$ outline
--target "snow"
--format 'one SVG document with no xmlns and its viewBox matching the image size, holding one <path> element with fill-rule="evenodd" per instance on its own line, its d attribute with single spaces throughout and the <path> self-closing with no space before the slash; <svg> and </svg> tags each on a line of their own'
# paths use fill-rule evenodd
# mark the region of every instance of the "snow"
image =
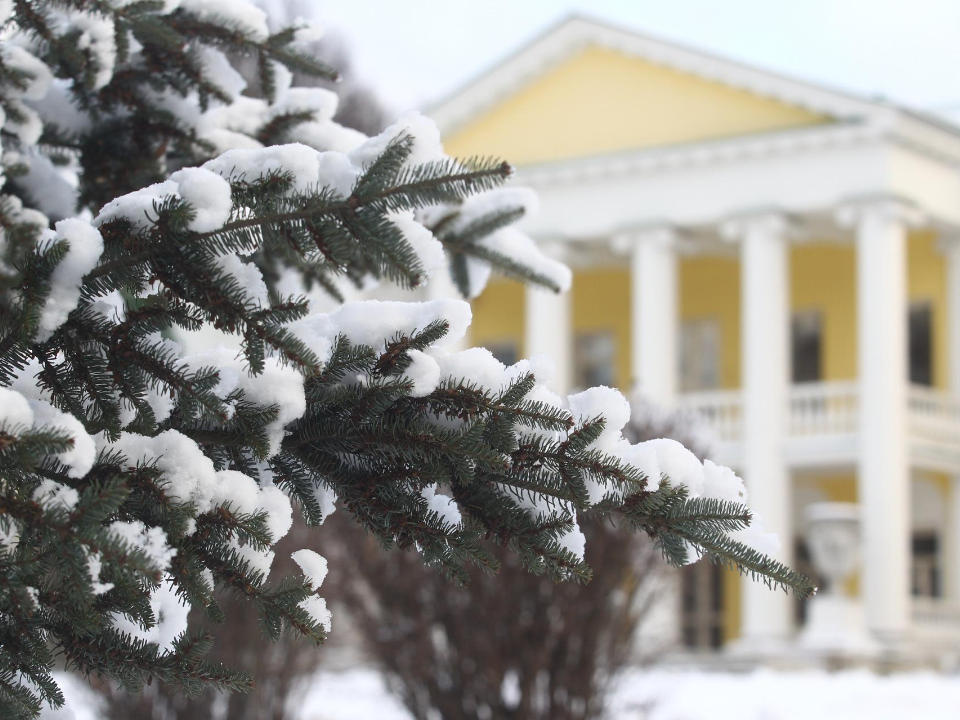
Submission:
<svg viewBox="0 0 960 720">
<path fill-rule="evenodd" d="M 370 139 L 348 154 L 350 159 L 358 167 L 368 167 L 383 153 L 392 140 L 401 135 L 409 136 L 413 140 L 411 152 L 405 164 L 407 167 L 439 160 L 444 157 L 439 130 L 433 121 L 417 112 L 407 112 L 380 134 Z"/>
<path fill-rule="evenodd" d="M 40 315 L 37 336 L 38 342 L 44 342 L 52 336 L 55 330 L 66 321 L 70 313 L 76 308 L 80 298 L 80 290 L 84 276 L 94 269 L 103 251 L 103 240 L 98 230 L 83 220 L 73 218 L 58 221 L 53 232 L 47 231 L 43 243 L 48 249 L 52 243 L 66 241 L 69 246 L 68 251 L 54 270 L 50 278 L 50 291 Z"/>
<path fill-rule="evenodd" d="M 313 87 L 296 87 L 288 89 L 281 93 L 277 100 L 271 107 L 271 111 L 274 116 L 285 114 L 290 114 L 308 112 L 313 114 L 315 122 L 323 123 L 332 120 L 337 110 L 339 98 L 335 92 L 326 89 Z"/>
<path fill-rule="evenodd" d="M 428 226 L 436 226 L 442 219 L 456 215 L 447 227 L 452 234 L 461 232 L 474 222 L 491 213 L 501 210 L 522 209 L 526 218 L 535 215 L 540 207 L 538 197 L 532 189 L 524 187 L 500 187 L 468 197 L 460 204 L 433 206 L 418 211 L 418 219 Z M 569 290 L 572 280 L 572 273 L 566 265 L 549 257 L 541 251 L 534 241 L 513 225 L 499 230 L 476 242 L 477 246 L 486 248 L 509 257 L 518 263 L 549 279 L 564 291 Z M 491 274 L 491 264 L 474 257 L 467 256 L 466 261 L 470 297 L 475 298 L 483 291 Z"/>
<path fill-rule="evenodd" d="M 269 307 L 269 292 L 260 270 L 254 263 L 244 261 L 235 253 L 227 253 L 216 258 L 214 263 L 223 274 L 235 280 L 242 295 L 247 302 L 252 302 L 260 307 Z"/>
<path fill-rule="evenodd" d="M 334 151 L 342 153 L 347 153 L 355 149 L 368 139 L 366 135 L 356 130 L 344 126 L 332 121 L 323 123 L 311 122 L 299 123 L 288 132 L 288 139 L 292 142 L 297 142 L 311 147 L 319 151 Z"/>
<path fill-rule="evenodd" d="M 578 525 L 573 528 L 559 539 L 559 545 L 574 555 L 582 561 L 585 555 L 586 538 Z"/>
<path fill-rule="evenodd" d="M 207 80 L 222 90 L 229 96 L 235 99 L 247 87 L 247 82 L 244 78 L 233 66 L 223 52 L 205 45 L 199 45 L 196 50 L 201 71 Z"/>
<path fill-rule="evenodd" d="M 36 152 L 32 152 L 19 158 L 28 169 L 26 173 L 19 175 L 16 180 L 18 187 L 22 188 L 39 210 L 51 218 L 62 219 L 76 214 L 78 194 L 76 175 L 72 170 L 56 166 L 46 156 Z M 10 165 L 4 153 L 4 165 Z"/>
<path fill-rule="evenodd" d="M 230 150 L 207 162 L 202 167 L 213 172 L 230 181 L 245 180 L 250 181 L 274 173 L 287 171 L 294 176 L 293 188 L 294 192 L 303 192 L 316 185 L 320 177 L 321 158 L 327 156 L 303 145 L 293 143 L 291 144 L 252 149 L 239 148 Z"/>
<path fill-rule="evenodd" d="M 449 326 L 448 333 L 435 345 L 442 347 L 453 344 L 464 338 L 472 317 L 470 304 L 459 300 L 443 298 L 425 302 L 415 303 L 371 300 L 348 302 L 332 313 L 321 313 L 295 321 L 286 326 L 289 331 L 296 335 L 324 362 L 330 358 L 337 336 L 342 334 L 355 344 L 362 344 L 378 350 L 384 349 L 386 342 L 398 333 L 409 335 L 438 320 L 446 320 Z"/>
<path fill-rule="evenodd" d="M 84 546 L 84 551 L 86 555 L 88 572 L 91 582 L 91 592 L 95 595 L 100 595 L 105 593 L 113 588 L 113 583 L 100 583 L 100 574 L 102 570 L 102 557 L 101 553 L 95 551 L 91 551 Z"/>
<path fill-rule="evenodd" d="M 811 720 L 852 720 L 859 717 L 874 720 L 902 720 L 915 717 L 924 720 L 953 720 L 960 705 L 960 677 L 921 672 L 881 676 L 866 671 L 824 672 L 777 672 L 765 669 L 747 673 L 630 669 L 615 680 L 605 720 Z M 400 701 L 389 693 L 385 679 L 373 669 L 357 667 L 343 671 L 321 671 L 304 683 L 304 694 L 291 700 L 295 720 L 364 720 L 373 716 L 381 720 L 413 720 Z M 510 689 L 506 673 L 500 686 Z"/>
<path fill-rule="evenodd" d="M 744 674 L 654 671 L 650 673 L 632 671 L 621 681 L 612 706 L 612 715 L 619 720 L 782 720 L 816 718 L 820 720 L 849 720 L 853 718 L 869 718 L 873 720 L 901 720 L 905 718 L 921 718 L 925 720 L 945 720 L 955 717 L 960 697 L 960 679 L 931 673 L 915 673 L 881 676 L 864 671 L 849 671 L 832 674 L 824 672 L 779 672 L 761 670 Z"/>
<path fill-rule="evenodd" d="M 572 272 L 569 267 L 562 263 L 546 256 L 529 236 L 514 227 L 510 226 L 497 231 L 478 241 L 478 245 L 511 258 L 520 264 L 549 279 L 564 293 L 570 289 L 572 281 Z"/>
<path fill-rule="evenodd" d="M 76 41 L 78 49 L 88 52 L 96 70 L 93 77 L 92 90 L 99 90 L 106 86 L 113 77 L 117 56 L 116 33 L 113 21 L 109 16 L 99 13 L 75 10 L 54 12 L 51 16 L 56 20 L 55 27 L 56 31 L 61 37 L 70 33 L 79 33 Z"/>
<path fill-rule="evenodd" d="M 232 208 L 230 184 L 218 175 L 202 168 L 185 168 L 174 173 L 166 180 L 114 199 L 103 207 L 94 222 L 100 225 L 122 217 L 131 222 L 136 228 L 145 229 L 151 225 L 156 215 L 154 207 L 170 197 L 179 198 L 191 205 L 196 217 L 187 224 L 187 228 L 196 232 L 208 232 L 218 229 L 229 219 Z"/>
<path fill-rule="evenodd" d="M 196 217 L 188 224 L 188 228 L 196 232 L 208 232 L 218 229 L 229 219 L 232 208 L 231 187 L 222 177 L 201 168 L 184 168 L 172 174 L 168 180 L 176 183 L 179 196 L 195 210 Z"/>
<path fill-rule="evenodd" d="M 293 75 L 286 66 L 279 62 L 271 60 L 269 62 L 274 71 L 275 97 L 283 97 L 289 91 L 293 81 Z"/>
<path fill-rule="evenodd" d="M 20 393 L 10 389 L 0 387 L 0 426 L 9 432 L 17 428 L 27 430 L 32 427 L 34 420 L 33 412 L 27 399 Z"/>
<path fill-rule="evenodd" d="M 76 506 L 79 501 L 79 495 L 76 489 L 66 486 L 51 479 L 44 479 L 33 493 L 33 499 L 42 506 L 48 509 L 61 509 L 71 512 Z"/>
<path fill-rule="evenodd" d="M 128 544 L 131 548 L 139 550 L 145 554 L 152 562 L 155 569 L 161 572 L 165 572 L 169 569 L 171 561 L 178 551 L 168 545 L 166 532 L 161 527 L 147 527 L 142 521 L 136 520 L 134 521 L 114 521 L 109 527 L 112 534 Z"/>
<path fill-rule="evenodd" d="M 41 711 L 40 720 L 100 720 L 106 716 L 105 698 L 99 693 L 91 688 L 87 681 L 77 674 L 60 671 L 54 671 L 53 678 L 63 693 L 65 704 L 63 709 L 55 710 L 46 707 Z"/>
<path fill-rule="evenodd" d="M 184 357 L 183 361 L 185 365 L 195 370 L 205 367 L 213 367 L 218 370 L 220 381 L 214 391 L 219 398 L 226 398 L 236 389 L 241 389 L 247 400 L 261 406 L 277 405 L 278 418 L 265 427 L 269 442 L 268 456 L 272 456 L 279 452 L 287 424 L 302 416 L 306 409 L 306 401 L 303 384 L 303 376 L 294 368 L 283 365 L 278 358 L 265 358 L 263 372 L 258 375 L 250 375 L 240 353 L 221 347 Z"/>
<path fill-rule="evenodd" d="M 621 431 L 630 419 L 630 406 L 625 397 L 617 390 L 604 386 L 597 386 L 568 397 L 569 409 L 575 421 L 579 424 L 603 416 L 606 421 L 604 428 L 596 439 L 591 443 L 590 448 L 605 453 L 612 452 L 621 438 Z M 587 478 L 585 483 L 590 503 L 595 504 L 601 501 L 610 489 L 606 483 L 599 482 L 591 478 Z"/>
<path fill-rule="evenodd" d="M 156 643 L 162 651 L 173 651 L 173 643 L 187 628 L 188 615 L 190 608 L 177 594 L 172 583 L 167 581 L 151 592 L 150 599 L 150 606 L 156 621 L 152 627 L 144 629 L 124 614 L 112 613 L 113 625 L 120 631 L 149 643 Z"/>
<path fill-rule="evenodd" d="M 237 29 L 246 35 L 252 40 L 259 42 L 265 41 L 269 35 L 266 13 L 246 0 L 180 0 L 179 7 L 203 21 Z"/>
<path fill-rule="evenodd" d="M 292 559 L 297 563 L 312 588 L 316 589 L 320 587 L 326 577 L 328 571 L 328 567 L 326 559 L 314 551 L 307 549 L 302 549 L 296 551 L 291 554 Z"/>
<path fill-rule="evenodd" d="M 239 514 L 249 514 L 266 513 L 265 524 L 274 544 L 287 534 L 292 524 L 292 507 L 288 498 L 281 490 L 273 486 L 261 487 L 254 478 L 234 470 L 219 470 L 210 476 L 205 473 L 204 478 L 208 484 L 206 503 L 197 508 L 201 512 L 229 504 L 232 511 Z M 273 550 L 260 550 L 250 545 L 242 545 L 235 537 L 229 546 L 234 549 L 256 569 L 265 575 L 269 575 L 274 557 Z"/>
<path fill-rule="evenodd" d="M 694 454 L 676 440 L 664 438 L 647 441 L 641 444 L 651 447 L 655 450 L 658 465 L 662 473 L 669 478 L 673 485 L 683 485 L 687 487 L 692 497 L 701 496 L 704 486 L 704 467 Z M 650 489 L 654 489 L 655 485 L 649 485 Z"/>
<path fill-rule="evenodd" d="M 27 104 L 37 111 L 45 124 L 54 125 L 66 133 L 79 136 L 89 132 L 92 126 L 92 121 L 90 115 L 78 106 L 70 90 L 72 82 L 66 79 L 54 78 L 45 94 L 38 98 L 28 100 Z"/>
<path fill-rule="evenodd" d="M 442 243 L 434 237 L 431 231 L 415 220 L 413 211 L 389 212 L 387 216 L 390 220 L 401 232 L 405 240 L 415 252 L 425 275 L 429 277 L 439 268 L 444 266 L 446 259 Z"/>
<path fill-rule="evenodd" d="M 423 397 L 428 395 L 436 389 L 441 379 L 441 373 L 440 366 L 434 358 L 419 350 L 412 349 L 407 352 L 411 362 L 403 374 L 404 378 L 412 382 L 413 386 L 409 392 L 410 397 Z"/>
<path fill-rule="evenodd" d="M 313 497 L 320 507 L 321 515 L 324 520 L 336 510 L 336 496 L 334 491 L 324 485 L 319 485 L 313 489 Z"/>
<path fill-rule="evenodd" d="M 126 432 L 121 434 L 117 442 L 105 443 L 100 435 L 98 439 L 107 448 L 121 452 L 131 464 L 141 462 L 145 464 L 155 463 L 163 473 L 166 494 L 180 502 L 193 502 L 201 513 L 214 508 L 213 501 L 218 481 L 213 462 L 205 455 L 194 441 L 175 430 L 171 429 L 152 437 Z"/>
<path fill-rule="evenodd" d="M 28 399 L 34 418 L 34 428 L 43 427 L 59 429 L 65 431 L 74 441 L 73 447 L 56 455 L 57 459 L 68 468 L 68 476 L 72 478 L 80 478 L 87 474 L 92 467 L 96 457 L 96 446 L 94 441 L 77 418 L 56 408 L 48 402 L 37 399 Z"/>
<path fill-rule="evenodd" d="M 238 540 L 234 539 L 228 545 L 236 551 L 240 558 L 248 563 L 252 571 L 259 572 L 266 578 L 270 573 L 275 555 L 272 550 L 260 550 L 251 545 L 241 545 Z"/>
<path fill-rule="evenodd" d="M 437 492 L 436 484 L 423 488 L 421 493 L 428 506 L 428 511 L 437 513 L 443 523 L 455 526 L 459 526 L 462 522 L 461 512 L 453 498 L 445 494 Z"/>
<path fill-rule="evenodd" d="M 731 469 L 716 464 L 709 460 L 705 460 L 703 464 L 704 472 L 704 494 L 708 497 L 717 498 L 722 500 L 744 504 L 748 499 L 747 491 L 742 481 Z"/>
<path fill-rule="evenodd" d="M 51 71 L 47 64 L 19 45 L 6 41 L 0 48 L 0 55 L 5 66 L 10 69 L 22 72 L 29 77 L 24 90 L 11 90 L 24 100 L 39 100 L 45 97 L 50 86 L 53 76 Z M 8 16 L 5 12 L 2 17 L 6 18 Z"/>
<path fill-rule="evenodd" d="M 274 542 L 284 537 L 289 531 L 292 525 L 292 507 L 289 499 L 282 490 L 274 486 L 262 487 L 258 500 L 259 509 L 266 512 L 266 525 Z"/>
<path fill-rule="evenodd" d="M 10 97 L 5 100 L 7 105 L 15 110 L 17 117 L 12 113 L 6 113 L 3 129 L 14 135 L 25 145 L 35 145 L 39 140 L 43 131 L 43 124 L 37 111 L 25 104 L 17 98 Z"/>
<path fill-rule="evenodd" d="M 305 611 L 315 622 L 324 628 L 325 632 L 330 633 L 332 628 L 332 620 L 330 611 L 327 607 L 325 599 L 312 594 L 299 603 L 299 607 Z"/>
</svg>

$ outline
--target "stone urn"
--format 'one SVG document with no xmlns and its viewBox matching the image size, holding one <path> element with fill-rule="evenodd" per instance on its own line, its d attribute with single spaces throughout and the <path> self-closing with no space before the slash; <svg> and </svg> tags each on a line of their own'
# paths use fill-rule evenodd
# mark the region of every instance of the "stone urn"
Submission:
<svg viewBox="0 0 960 720">
<path fill-rule="evenodd" d="M 848 592 L 849 582 L 859 569 L 861 556 L 860 510 L 858 505 L 853 503 L 825 502 L 808 505 L 804 513 L 806 543 L 814 566 L 822 582 L 817 595 L 809 601 L 806 623 L 799 637 L 801 647 L 828 656 L 861 656 L 874 654 L 875 647 L 866 630 L 861 601 Z"/>
</svg>

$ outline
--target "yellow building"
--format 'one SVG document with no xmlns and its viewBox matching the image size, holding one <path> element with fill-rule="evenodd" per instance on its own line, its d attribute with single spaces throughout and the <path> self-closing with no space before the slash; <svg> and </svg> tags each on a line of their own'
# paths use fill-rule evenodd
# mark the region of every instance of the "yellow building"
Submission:
<svg viewBox="0 0 960 720">
<path fill-rule="evenodd" d="M 573 291 L 560 297 L 505 281 L 493 283 L 475 303 L 471 340 L 507 358 L 545 351 L 558 362 L 557 390 L 602 383 L 639 390 L 662 403 L 689 408 L 706 418 L 720 439 L 718 459 L 740 471 L 749 486 L 752 507 L 784 538 L 783 560 L 803 566 L 804 507 L 828 500 L 859 504 L 862 568 L 853 582 L 862 604 L 869 643 L 890 651 L 938 647 L 960 640 L 960 532 L 960 441 L 960 242 L 960 131 L 906 109 L 847 95 L 588 20 L 574 17 L 555 27 L 432 109 L 450 155 L 499 155 L 518 166 L 517 182 L 538 190 L 542 210 L 524 226 L 544 247 L 574 267 Z M 797 606 L 782 594 L 725 575 L 719 598 L 709 576 L 686 579 L 685 612 L 679 611 L 685 642 L 696 647 L 741 639 L 740 646 L 762 647 L 794 642 L 800 628 Z"/>
</svg>

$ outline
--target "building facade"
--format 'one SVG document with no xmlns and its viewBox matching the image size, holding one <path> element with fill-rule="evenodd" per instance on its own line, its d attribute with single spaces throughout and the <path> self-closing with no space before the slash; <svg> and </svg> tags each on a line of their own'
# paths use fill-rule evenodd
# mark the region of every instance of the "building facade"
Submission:
<svg viewBox="0 0 960 720">
<path fill-rule="evenodd" d="M 561 296 L 503 281 L 493 283 L 475 303 L 471 341 L 489 347 L 504 360 L 542 352 L 556 359 L 555 390 L 601 384 L 635 388 L 665 405 L 689 408 L 705 418 L 720 439 L 718 460 L 736 469 L 748 484 L 752 506 L 783 539 L 782 561 L 804 566 L 804 506 L 824 500 L 858 503 L 861 517 L 861 568 L 850 592 L 860 598 L 869 635 L 884 649 L 950 648 L 960 638 L 960 130 L 910 110 L 850 96 L 585 19 L 572 18 L 555 27 L 432 109 L 452 156 L 497 155 L 517 165 L 517 182 L 538 190 L 542 208 L 524 227 L 545 248 L 574 267 L 573 291 Z M 791 642 L 802 626 L 804 609 L 788 596 L 706 566 L 685 578 L 678 615 L 684 641 L 691 646 L 745 645 L 760 647 Z"/>
</svg>

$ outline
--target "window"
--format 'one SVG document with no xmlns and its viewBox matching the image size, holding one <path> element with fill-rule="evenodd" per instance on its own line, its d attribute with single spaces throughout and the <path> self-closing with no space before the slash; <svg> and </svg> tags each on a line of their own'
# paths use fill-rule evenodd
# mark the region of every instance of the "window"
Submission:
<svg viewBox="0 0 960 720">
<path fill-rule="evenodd" d="M 912 560 L 911 575 L 912 595 L 922 597 L 941 597 L 941 587 L 938 557 L 938 536 L 933 533 L 914 533 L 912 539 Z"/>
<path fill-rule="evenodd" d="M 933 384 L 932 310 L 929 302 L 911 303 L 909 310 L 908 330 L 909 338 L 909 378 L 911 383 L 929 386 Z"/>
<path fill-rule="evenodd" d="M 792 373 L 792 382 L 797 383 L 818 381 L 822 379 L 821 360 L 821 346 L 822 342 L 821 317 L 820 313 L 815 311 L 806 311 L 793 315 L 791 325 Z"/>
<path fill-rule="evenodd" d="M 723 566 L 705 560 L 685 567 L 680 570 L 681 580 L 681 624 L 682 642 L 686 647 L 694 649 L 717 649 L 722 645 L 723 637 L 724 602 L 723 597 Z"/>
<path fill-rule="evenodd" d="M 685 391 L 705 390 L 718 388 L 720 384 L 720 324 L 714 319 L 698 319 L 682 323 L 680 330 L 680 345 L 681 359 L 680 376 L 680 390 Z"/>
<path fill-rule="evenodd" d="M 485 347 L 492 353 L 494 357 L 505 365 L 512 365 L 519 361 L 519 350 L 517 342 L 510 340 L 489 342 L 485 343 Z"/>
<path fill-rule="evenodd" d="M 586 388 L 602 385 L 613 387 L 615 383 L 615 362 L 616 354 L 615 339 L 612 332 L 606 331 L 578 334 L 575 339 L 574 360 L 575 383 L 577 387 Z"/>
</svg>

